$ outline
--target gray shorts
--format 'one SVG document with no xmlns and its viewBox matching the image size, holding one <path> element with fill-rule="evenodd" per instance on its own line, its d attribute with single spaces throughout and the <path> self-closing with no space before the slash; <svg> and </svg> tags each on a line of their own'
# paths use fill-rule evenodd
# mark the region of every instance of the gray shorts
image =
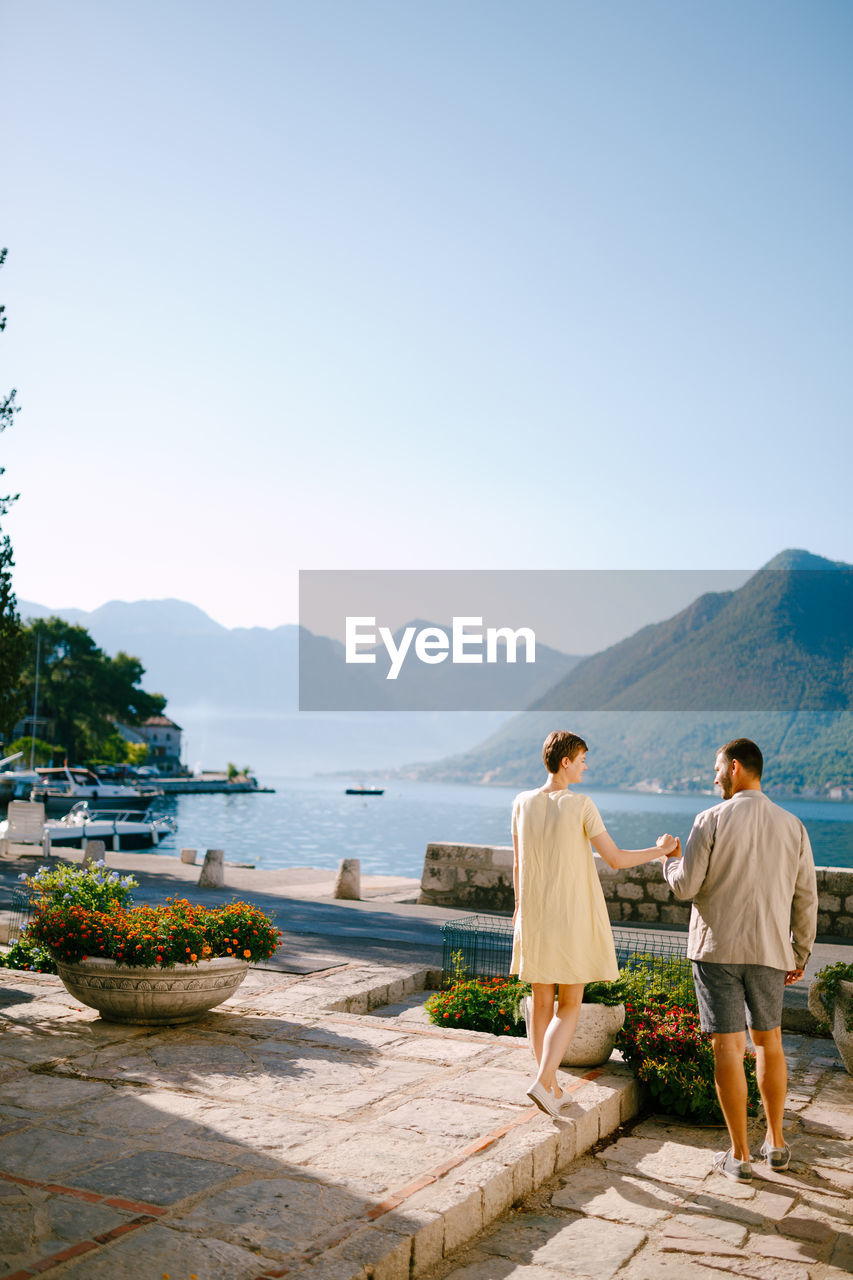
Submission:
<svg viewBox="0 0 853 1280">
<path fill-rule="evenodd" d="M 698 1001 L 701 1029 L 706 1032 L 729 1033 L 744 1031 L 747 1025 L 759 1031 L 771 1030 L 781 1025 L 786 971 L 756 964 L 722 964 L 693 960 L 692 964 L 694 984 Z"/>
</svg>

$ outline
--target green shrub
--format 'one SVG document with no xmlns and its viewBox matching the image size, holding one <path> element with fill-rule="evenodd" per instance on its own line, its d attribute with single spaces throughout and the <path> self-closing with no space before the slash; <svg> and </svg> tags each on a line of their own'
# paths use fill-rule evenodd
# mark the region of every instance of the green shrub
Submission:
<svg viewBox="0 0 853 1280">
<path fill-rule="evenodd" d="M 26 933 L 5 953 L 0 955 L 0 966 L 10 969 L 34 971 L 43 973 L 56 974 L 56 966 L 49 952 L 28 937 Z"/>
<path fill-rule="evenodd" d="M 529 986 L 512 977 L 488 978 L 469 978 L 460 977 L 446 990 L 434 993 L 427 1001 L 425 1006 L 430 1020 L 439 1026 L 460 1028 L 497 1034 L 523 1037 L 526 1033 L 524 1021 L 520 1011 L 521 998 L 529 991 Z"/>
<path fill-rule="evenodd" d="M 621 971 L 621 982 L 626 998 L 637 1004 L 663 995 L 671 1005 L 697 1010 L 698 1006 L 693 982 L 691 962 L 684 956 L 662 956 L 649 953 L 636 953 L 627 959 Z"/>
<path fill-rule="evenodd" d="M 42 865 L 34 875 L 21 874 L 20 878 L 38 899 L 40 905 L 65 903 L 78 905 L 91 910 L 101 911 L 108 910 L 114 905 L 124 907 L 130 906 L 132 902 L 131 890 L 139 884 L 131 875 L 120 877 L 117 872 L 108 870 L 102 861 L 91 866 L 79 864 L 60 864 L 53 869 Z"/>
</svg>

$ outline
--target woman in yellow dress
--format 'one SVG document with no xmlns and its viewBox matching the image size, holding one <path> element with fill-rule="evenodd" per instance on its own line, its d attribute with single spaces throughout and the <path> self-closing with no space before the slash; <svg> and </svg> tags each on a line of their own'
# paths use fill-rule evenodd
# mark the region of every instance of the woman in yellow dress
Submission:
<svg viewBox="0 0 853 1280">
<path fill-rule="evenodd" d="M 589 843 L 612 868 L 628 868 L 678 853 L 679 841 L 670 835 L 661 836 L 653 849 L 620 850 L 608 833 L 592 799 L 567 790 L 584 776 L 588 746 L 580 736 L 564 731 L 554 731 L 543 745 L 543 760 L 549 776 L 543 787 L 518 794 L 512 812 L 515 903 L 513 949 L 511 971 L 532 986 L 530 1036 L 539 1071 L 527 1094 L 545 1113 L 557 1115 L 564 1099 L 555 1075 L 576 1029 L 585 983 L 619 978 L 609 917 Z"/>
</svg>

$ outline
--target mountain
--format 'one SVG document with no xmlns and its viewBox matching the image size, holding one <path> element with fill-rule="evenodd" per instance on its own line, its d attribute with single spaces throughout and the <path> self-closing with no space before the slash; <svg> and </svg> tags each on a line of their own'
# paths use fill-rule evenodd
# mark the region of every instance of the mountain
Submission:
<svg viewBox="0 0 853 1280">
<path fill-rule="evenodd" d="M 853 566 L 792 550 L 775 557 L 736 591 L 704 595 L 674 616 L 580 662 L 525 714 L 513 718 L 474 750 L 416 771 L 418 777 L 526 785 L 541 775 L 539 753 L 545 734 L 558 723 L 566 724 L 590 741 L 591 785 L 707 785 L 715 749 L 734 736 L 753 736 L 767 753 L 769 784 L 792 790 L 853 783 L 850 747 L 853 736 Z"/>
<path fill-rule="evenodd" d="M 498 640 L 499 662 L 456 665 L 447 661 L 432 666 L 417 660 L 410 647 L 395 679 L 386 679 L 392 661 L 384 643 L 361 651 L 374 657 L 374 663 L 346 664 L 345 646 L 324 637 L 318 637 L 303 629 L 300 644 L 300 706 L 313 710 L 352 711 L 483 711 L 516 710 L 544 694 L 581 659 L 536 642 L 535 663 L 504 662 L 505 641 Z M 439 629 L 449 635 L 451 627 L 415 618 L 392 633 L 393 646 L 399 651 L 405 631 L 417 634 L 426 629 Z"/>
<path fill-rule="evenodd" d="M 406 758 L 435 759 L 460 750 L 481 739 L 506 719 L 507 713 L 495 709 L 494 690 L 484 687 L 479 709 L 445 714 L 435 710 L 407 713 L 396 710 L 401 695 L 385 679 L 382 664 L 358 668 L 369 674 L 354 688 L 344 665 L 344 647 L 338 642 L 292 625 L 275 628 L 224 628 L 198 608 L 181 600 L 112 601 L 93 611 L 53 609 L 23 600 L 18 604 L 22 618 L 56 615 L 86 628 L 99 646 L 112 655 L 122 649 L 139 658 L 145 668 L 143 687 L 168 697 L 167 713 L 184 729 L 184 758 L 190 763 L 222 768 L 229 759 L 267 774 L 303 775 L 330 770 L 374 771 L 392 767 Z M 572 659 L 541 647 L 541 660 L 535 668 L 517 668 L 526 683 L 519 689 L 517 706 L 534 697 L 565 672 Z M 298 671 L 300 658 L 308 670 L 322 669 L 330 711 L 298 712 Z M 350 700 L 356 691 L 363 700 L 358 715 Z"/>
<path fill-rule="evenodd" d="M 212 706 L 233 711 L 295 711 L 297 707 L 296 673 L 299 629 L 295 624 L 276 628 L 224 628 L 196 606 L 174 599 L 129 602 L 111 601 L 90 612 L 74 609 L 50 609 L 23 601 L 18 605 L 22 618 L 55 615 L 86 628 L 99 646 L 111 655 L 122 649 L 139 658 L 145 667 L 144 688 L 165 694 L 170 704 Z"/>
<path fill-rule="evenodd" d="M 577 664 L 553 689 L 532 704 L 532 709 L 567 710 L 749 710 L 753 711 L 840 710 L 853 707 L 853 567 L 791 550 L 774 559 L 736 591 L 704 595 L 669 620 L 643 629 L 625 640 Z"/>
</svg>

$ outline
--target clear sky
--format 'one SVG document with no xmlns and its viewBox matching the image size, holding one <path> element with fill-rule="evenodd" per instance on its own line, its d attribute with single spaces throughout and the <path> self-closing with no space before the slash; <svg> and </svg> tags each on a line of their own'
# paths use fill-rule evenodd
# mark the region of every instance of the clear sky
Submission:
<svg viewBox="0 0 853 1280">
<path fill-rule="evenodd" d="M 10 322 L 0 341 L 0 389 L 17 386 L 23 410 L 0 441 L 8 485 L 23 495 L 6 525 L 16 547 L 18 596 L 56 607 L 171 596 L 197 603 L 226 626 L 295 622 L 297 569 L 754 568 L 790 545 L 851 562 L 853 227 L 853 7 L 844 0 L 608 0 L 388 0 L 3 0 L 4 155 L 0 242 L 10 249 L 0 283 Z"/>
</svg>

